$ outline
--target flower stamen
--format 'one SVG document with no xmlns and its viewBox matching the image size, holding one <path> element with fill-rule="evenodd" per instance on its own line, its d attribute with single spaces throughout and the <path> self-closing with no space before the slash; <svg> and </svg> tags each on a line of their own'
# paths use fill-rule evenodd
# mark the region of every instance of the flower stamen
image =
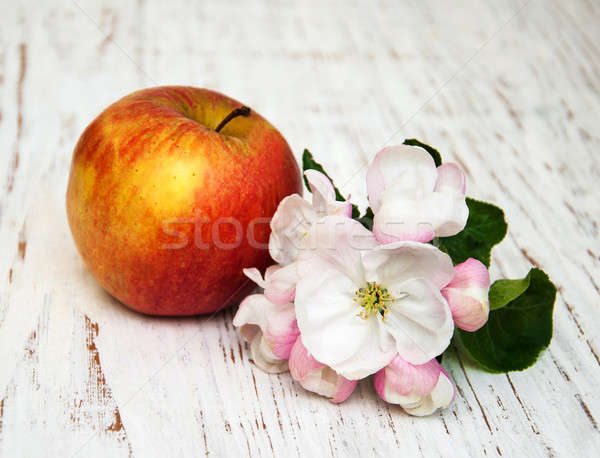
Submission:
<svg viewBox="0 0 600 458">
<path fill-rule="evenodd" d="M 359 302 L 363 309 L 359 314 L 363 319 L 367 319 L 372 314 L 378 313 L 382 316 L 382 320 L 385 321 L 390 306 L 396 299 L 389 293 L 387 289 L 374 282 L 368 282 L 366 286 L 356 291 L 354 301 Z"/>
</svg>

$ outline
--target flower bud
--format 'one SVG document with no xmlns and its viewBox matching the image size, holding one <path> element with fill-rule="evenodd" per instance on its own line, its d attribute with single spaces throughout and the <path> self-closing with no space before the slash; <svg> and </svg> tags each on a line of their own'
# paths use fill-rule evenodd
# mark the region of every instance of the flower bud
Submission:
<svg viewBox="0 0 600 458">
<path fill-rule="evenodd" d="M 488 294 L 490 283 L 489 273 L 485 265 L 473 258 L 469 258 L 464 262 L 454 267 L 454 276 L 450 283 L 440 291 L 448 303 L 456 326 L 466 331 L 473 332 L 480 328 L 487 322 L 489 311 L 489 305 Z"/>
<path fill-rule="evenodd" d="M 422 365 L 412 365 L 400 357 L 396 356 L 388 365 L 376 373 L 374 377 L 375 388 L 380 397 L 387 402 L 399 405 L 409 414 L 417 416 L 424 416 L 432 414 L 436 409 L 449 407 L 454 398 L 454 386 L 449 376 L 435 358 Z"/>
<path fill-rule="evenodd" d="M 283 267 L 279 265 L 272 265 L 266 269 L 264 279 L 257 268 L 249 268 L 243 269 L 244 274 L 258 285 L 263 288 L 265 297 L 275 304 L 285 304 L 293 301 L 295 294 L 295 288 L 298 278 L 296 264 L 290 264 Z"/>
<path fill-rule="evenodd" d="M 357 380 L 349 380 L 338 374 L 331 368 L 319 362 L 310 355 L 308 353 L 302 342 L 301 337 L 298 337 L 291 351 L 289 362 L 289 367 L 292 377 L 300 383 L 306 390 L 319 394 L 328 398 L 333 402 L 338 403 L 343 401 L 349 397 L 357 384 Z"/>
<path fill-rule="evenodd" d="M 261 294 L 255 294 L 247 297 L 242 301 L 233 321 L 234 326 L 239 327 L 241 336 L 250 343 L 252 359 L 257 366 L 266 372 L 273 373 L 285 372 L 288 368 L 288 360 L 293 344 L 297 339 L 299 332 L 297 327 L 293 304 L 274 304 Z"/>
</svg>

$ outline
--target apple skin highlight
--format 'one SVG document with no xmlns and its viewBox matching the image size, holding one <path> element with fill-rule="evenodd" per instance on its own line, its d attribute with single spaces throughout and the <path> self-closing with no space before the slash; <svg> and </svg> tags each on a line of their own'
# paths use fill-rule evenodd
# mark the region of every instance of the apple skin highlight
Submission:
<svg viewBox="0 0 600 458">
<path fill-rule="evenodd" d="M 212 313 L 238 301 L 253 289 L 253 284 L 244 277 L 242 268 L 257 267 L 262 271 L 271 263 L 267 247 L 270 232 L 268 221 L 283 198 L 292 193 L 303 193 L 299 169 L 287 142 L 275 128 L 253 110 L 249 116 L 234 118 L 218 133 L 213 129 L 233 110 L 243 104 L 214 91 L 189 87 L 170 86 L 145 89 L 129 95 L 109 106 L 85 129 L 74 150 L 66 197 L 68 220 L 75 243 L 89 271 L 108 292 L 130 308 L 151 315 L 181 316 Z M 251 239 L 247 236 L 250 224 Z"/>
</svg>

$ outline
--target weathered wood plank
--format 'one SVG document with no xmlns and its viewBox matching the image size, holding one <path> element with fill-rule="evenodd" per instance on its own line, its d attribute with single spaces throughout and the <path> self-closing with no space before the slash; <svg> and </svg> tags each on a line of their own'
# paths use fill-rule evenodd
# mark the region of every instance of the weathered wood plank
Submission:
<svg viewBox="0 0 600 458">
<path fill-rule="evenodd" d="M 0 38 L 0 236 L 0 456 L 55 456 L 69 454 L 132 456 L 211 455 L 270 456 L 349 455 L 540 456 L 589 455 L 600 447 L 599 355 L 600 241 L 598 237 L 600 150 L 600 7 L 592 1 L 458 2 L 450 7 L 442 2 L 294 2 L 281 7 L 271 2 L 98 2 L 21 2 L 2 10 Z M 468 172 L 468 194 L 497 203 L 505 209 L 511 234 L 494 252 L 492 276 L 521 277 L 532 264 L 544 268 L 558 286 L 553 343 L 533 369 L 504 376 L 484 373 L 452 350 L 444 363 L 459 388 L 453 407 L 431 418 L 415 419 L 378 400 L 369 381 L 361 383 L 347 403 L 337 406 L 302 390 L 287 374 L 267 375 L 256 369 L 231 325 L 233 311 L 192 319 L 153 319 L 130 312 L 104 293 L 87 273 L 73 245 L 65 219 L 64 195 L 72 148 L 84 127 L 102 108 L 129 91 L 156 84 L 190 84 L 224 91 L 257 109 L 279 127 L 298 156 L 309 146 L 341 188 L 365 207 L 364 176 L 369 159 L 385 144 L 416 136 L 434 145 Z"/>
</svg>

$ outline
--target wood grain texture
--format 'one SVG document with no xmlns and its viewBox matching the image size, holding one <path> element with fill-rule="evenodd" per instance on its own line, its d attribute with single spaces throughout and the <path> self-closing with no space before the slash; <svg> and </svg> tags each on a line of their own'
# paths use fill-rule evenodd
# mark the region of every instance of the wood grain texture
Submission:
<svg viewBox="0 0 600 458">
<path fill-rule="evenodd" d="M 600 333 L 600 243 L 598 226 L 600 181 L 600 5 L 590 0 L 559 1 L 390 1 L 214 2 L 86 1 L 0 2 L 0 266 L 0 456 L 393 456 L 592 456 L 600 447 Z M 277 125 L 298 156 L 308 146 L 344 191 L 365 207 L 364 166 L 381 147 L 414 136 L 434 145 L 468 172 L 468 194 L 504 207 L 510 226 L 508 238 L 493 251 L 492 278 L 523 276 L 533 263 L 547 271 L 558 287 L 553 342 L 535 367 L 525 372 L 497 375 L 482 372 L 452 350 L 444 363 L 459 389 L 450 409 L 429 418 L 413 418 L 379 401 L 370 382 L 362 382 L 348 401 L 338 406 L 302 390 L 287 374 L 267 375 L 254 368 L 231 323 L 233 311 L 192 319 L 149 319 L 126 310 L 100 289 L 84 268 L 72 242 L 66 221 L 64 197 L 72 148 L 85 126 L 109 103 L 138 88 L 160 84 L 188 84 L 220 90 L 250 105 Z"/>
</svg>

